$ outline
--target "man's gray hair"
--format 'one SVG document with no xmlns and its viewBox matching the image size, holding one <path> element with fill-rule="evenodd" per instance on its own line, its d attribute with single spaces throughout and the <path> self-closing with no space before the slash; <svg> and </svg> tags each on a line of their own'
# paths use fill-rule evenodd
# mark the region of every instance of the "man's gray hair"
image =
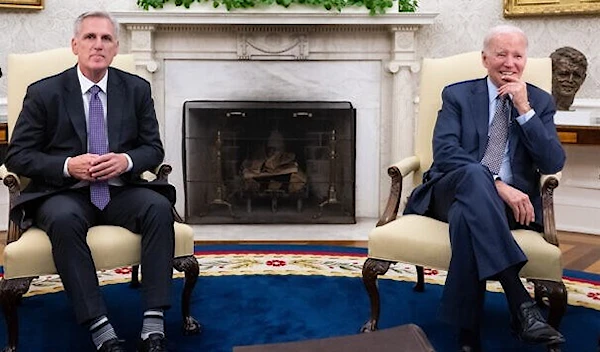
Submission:
<svg viewBox="0 0 600 352">
<path fill-rule="evenodd" d="M 119 25 L 117 21 L 107 12 L 103 11 L 91 11 L 80 14 L 75 21 L 74 26 L 74 37 L 78 36 L 80 32 L 82 23 L 84 19 L 94 17 L 107 19 L 111 22 L 114 29 L 114 35 L 117 40 L 119 36 Z"/>
<path fill-rule="evenodd" d="M 491 41 L 497 36 L 501 34 L 518 34 L 522 36 L 525 41 L 526 49 L 528 46 L 528 40 L 527 36 L 523 30 L 513 25 L 504 24 L 500 25 L 494 27 L 489 30 L 484 39 L 483 44 L 483 51 L 487 51 L 489 47 Z"/>
</svg>

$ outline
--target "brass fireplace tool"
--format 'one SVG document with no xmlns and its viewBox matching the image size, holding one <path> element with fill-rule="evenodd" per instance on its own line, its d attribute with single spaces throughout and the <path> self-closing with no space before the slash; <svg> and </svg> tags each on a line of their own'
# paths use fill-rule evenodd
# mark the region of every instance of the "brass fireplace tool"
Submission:
<svg viewBox="0 0 600 352">
<path fill-rule="evenodd" d="M 217 137 L 215 143 L 215 155 L 216 159 L 215 163 L 216 167 L 216 198 L 211 201 L 208 208 L 212 205 L 227 206 L 230 213 L 232 217 L 235 217 L 233 211 L 231 203 L 227 202 L 224 198 L 224 192 L 225 186 L 222 174 L 222 145 L 221 130 L 217 130 Z"/>
<path fill-rule="evenodd" d="M 336 144 L 337 140 L 335 128 L 331 133 L 329 144 L 330 151 L 329 156 L 330 163 L 329 178 L 328 197 L 326 200 L 319 204 L 319 210 L 318 214 L 313 217 L 318 218 L 322 216 L 324 205 L 341 205 L 341 202 L 337 199 L 336 180 L 336 161 L 337 157 Z"/>
</svg>

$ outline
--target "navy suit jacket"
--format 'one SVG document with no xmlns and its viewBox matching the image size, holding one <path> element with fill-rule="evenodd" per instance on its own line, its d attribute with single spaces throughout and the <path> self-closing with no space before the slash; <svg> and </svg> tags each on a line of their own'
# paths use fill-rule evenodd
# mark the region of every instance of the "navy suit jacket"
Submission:
<svg viewBox="0 0 600 352">
<path fill-rule="evenodd" d="M 76 66 L 63 72 L 36 82 L 28 87 L 24 100 L 22 109 L 13 131 L 5 162 L 9 171 L 31 178 L 30 183 L 12 204 L 10 216 L 12 220 L 21 225 L 32 214 L 25 214 L 33 200 L 73 187 L 79 180 L 63 176 L 63 168 L 66 158 L 87 153 L 87 130 L 81 90 Z M 164 154 L 149 83 L 140 77 L 114 68 L 109 68 L 107 87 L 107 126 L 109 150 L 115 153 L 126 153 L 132 158 L 133 168 L 119 177 L 127 184 L 153 187 L 175 203 L 175 188 L 165 182 L 147 182 L 141 179 L 141 175 L 144 171 L 154 169 L 162 162 Z"/>
<path fill-rule="evenodd" d="M 425 215 L 430 203 L 432 186 L 447 173 L 470 163 L 480 163 L 487 145 L 489 122 L 489 97 L 486 78 L 482 78 L 458 83 L 445 87 L 442 93 L 442 107 L 438 114 L 433 136 L 433 165 L 423 176 L 423 183 L 414 190 L 403 213 Z M 535 209 L 535 222 L 543 225 L 541 199 L 539 188 L 540 173 L 549 174 L 558 172 L 563 168 L 565 161 L 565 153 L 559 141 L 554 123 L 555 106 L 552 96 L 534 85 L 527 84 L 527 91 L 530 104 L 536 114 L 522 126 L 515 120 L 510 127 L 509 155 L 513 176 L 511 185 L 528 195 Z M 512 106 L 511 116 L 518 117 L 520 113 Z"/>
</svg>

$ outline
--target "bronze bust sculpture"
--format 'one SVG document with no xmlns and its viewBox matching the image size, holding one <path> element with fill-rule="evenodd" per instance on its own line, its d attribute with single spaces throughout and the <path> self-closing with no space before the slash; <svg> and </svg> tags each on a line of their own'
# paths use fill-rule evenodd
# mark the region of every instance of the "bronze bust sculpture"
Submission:
<svg viewBox="0 0 600 352">
<path fill-rule="evenodd" d="M 586 78 L 587 62 L 585 55 L 576 49 L 571 47 L 566 46 L 555 50 L 550 56 L 552 63 L 552 93 L 558 110 L 568 110 L 573 102 L 575 95 Z"/>
</svg>

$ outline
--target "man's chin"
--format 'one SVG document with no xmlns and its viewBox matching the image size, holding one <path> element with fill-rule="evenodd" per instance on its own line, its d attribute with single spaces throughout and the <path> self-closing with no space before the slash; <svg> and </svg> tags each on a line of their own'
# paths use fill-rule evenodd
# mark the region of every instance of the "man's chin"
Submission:
<svg viewBox="0 0 600 352">
<path fill-rule="evenodd" d="M 90 69 L 94 71 L 101 71 L 106 70 L 109 65 L 109 64 L 103 61 L 104 62 L 92 63 L 94 64 L 90 65 Z"/>
</svg>

